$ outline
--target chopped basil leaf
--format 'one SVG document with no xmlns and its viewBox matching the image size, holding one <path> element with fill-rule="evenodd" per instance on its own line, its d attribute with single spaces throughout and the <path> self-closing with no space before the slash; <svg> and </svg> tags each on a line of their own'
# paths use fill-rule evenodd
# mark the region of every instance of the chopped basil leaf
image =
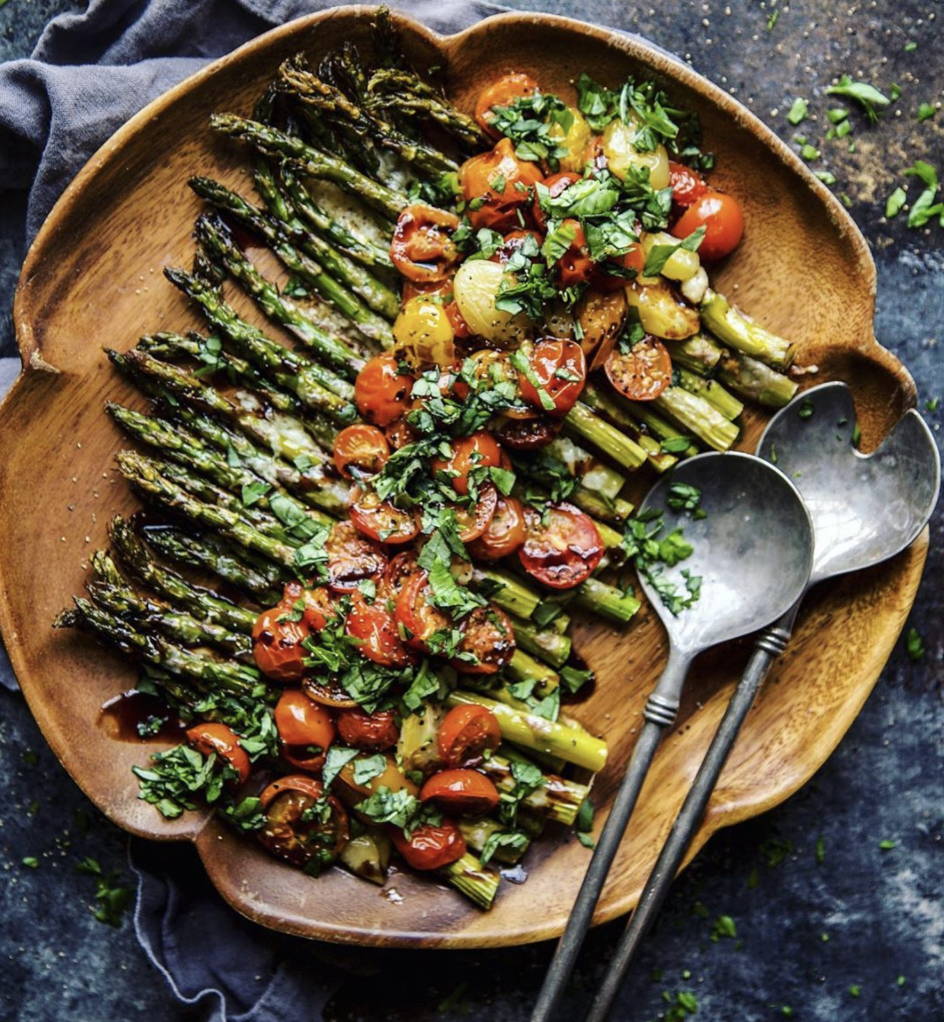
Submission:
<svg viewBox="0 0 944 1022">
<path fill-rule="evenodd" d="M 869 120 L 874 123 L 878 120 L 878 111 L 888 106 L 891 100 L 871 84 L 859 81 L 855 81 L 848 75 L 842 75 L 836 85 L 830 86 L 825 90 L 827 94 L 843 96 L 854 100 L 862 106 Z"/>
<path fill-rule="evenodd" d="M 794 101 L 787 115 L 787 119 L 790 124 L 795 126 L 802 122 L 806 117 L 808 112 L 808 103 L 806 99 L 797 97 Z"/>
</svg>

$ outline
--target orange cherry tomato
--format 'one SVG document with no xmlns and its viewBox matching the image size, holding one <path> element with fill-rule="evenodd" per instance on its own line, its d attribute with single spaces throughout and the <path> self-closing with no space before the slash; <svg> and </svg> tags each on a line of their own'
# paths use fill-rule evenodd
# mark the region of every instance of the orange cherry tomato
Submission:
<svg viewBox="0 0 944 1022">
<path fill-rule="evenodd" d="M 502 243 L 489 259 L 503 265 L 508 263 L 517 252 L 521 251 L 529 240 L 533 241 L 539 251 L 543 241 L 543 236 L 534 230 L 527 229 L 512 231 L 505 235 Z"/>
<path fill-rule="evenodd" d="M 708 190 L 708 186 L 700 175 L 694 170 L 686 165 L 671 161 L 669 162 L 670 182 L 673 202 L 682 207 L 689 207 Z"/>
<path fill-rule="evenodd" d="M 388 667 L 404 667 L 413 661 L 414 656 L 401 641 L 395 619 L 382 599 L 369 604 L 360 592 L 353 592 L 352 597 L 352 606 L 346 620 L 346 633 L 358 642 L 359 652 L 373 662 Z"/>
<path fill-rule="evenodd" d="M 647 335 L 625 353 L 615 347 L 604 363 L 605 372 L 613 387 L 627 399 L 639 401 L 655 400 L 670 384 L 672 377 L 672 364 L 670 355 L 665 345 L 657 339 Z"/>
<path fill-rule="evenodd" d="M 525 542 L 518 552 L 520 561 L 526 572 L 545 585 L 557 589 L 568 589 L 578 585 L 587 579 L 603 557 L 605 548 L 595 524 L 589 516 L 570 504 L 561 503 L 547 507 L 543 514 L 529 507 L 525 509 L 527 532 Z"/>
<path fill-rule="evenodd" d="M 390 450 L 388 442 L 383 432 L 375 426 L 359 423 L 345 428 L 338 433 L 335 439 L 333 451 L 333 461 L 341 475 L 347 478 L 364 478 L 374 474 L 381 469 L 389 456 Z"/>
<path fill-rule="evenodd" d="M 521 546 L 525 538 L 524 508 L 516 497 L 498 495 L 495 511 L 483 532 L 470 546 L 470 551 L 476 559 L 495 561 L 511 554 Z"/>
<path fill-rule="evenodd" d="M 596 290 L 607 292 L 614 292 L 622 290 L 633 279 L 643 273 L 645 262 L 645 255 L 641 245 L 637 243 L 621 256 L 610 258 L 597 263 L 591 277 L 591 287 Z"/>
<path fill-rule="evenodd" d="M 325 754 L 335 737 L 335 726 L 332 716 L 323 706 L 314 702 L 299 690 L 288 689 L 283 692 L 274 710 L 274 718 L 282 745 L 283 756 L 294 766 L 311 771 L 320 770 L 324 764 Z"/>
<path fill-rule="evenodd" d="M 458 440 L 453 444 L 453 453 L 448 459 L 440 458 L 433 459 L 431 466 L 434 472 L 443 471 L 450 475 L 453 486 L 457 493 L 464 496 L 468 493 L 470 472 L 477 467 L 499 467 L 501 459 L 501 449 L 492 435 L 485 431 L 480 431 L 472 435 Z"/>
<path fill-rule="evenodd" d="M 452 213 L 424 204 L 417 203 L 407 206 L 398 217 L 390 247 L 391 259 L 399 272 L 409 280 L 419 282 L 432 282 L 441 281 L 448 277 L 459 256 L 459 251 L 452 239 L 452 234 L 459 225 L 459 219 Z"/>
<path fill-rule="evenodd" d="M 437 742 L 441 759 L 448 765 L 454 767 L 480 762 L 499 747 L 502 737 L 500 727 L 494 714 L 485 707 L 474 704 L 455 706 L 448 711 L 439 729 Z"/>
<path fill-rule="evenodd" d="M 333 525 L 325 542 L 325 547 L 330 588 L 336 592 L 349 592 L 356 589 L 363 580 L 379 580 L 386 568 L 387 558 L 379 546 L 360 535 L 354 525 L 348 521 L 341 521 Z"/>
<path fill-rule="evenodd" d="M 493 137 L 498 137 L 498 132 L 490 125 L 494 117 L 493 108 L 510 106 L 516 99 L 530 96 L 539 90 L 537 82 L 527 74 L 519 72 L 512 72 L 504 75 L 479 93 L 474 112 L 475 120 L 484 131 Z"/>
<path fill-rule="evenodd" d="M 479 816 L 489 812 L 496 808 L 500 798 L 498 790 L 492 781 L 482 773 L 472 769 L 449 769 L 434 774 L 424 783 L 419 796 L 422 802 L 433 801 L 443 810 L 459 816 Z"/>
<path fill-rule="evenodd" d="M 401 417 L 409 408 L 413 377 L 399 373 L 397 358 L 389 352 L 372 357 L 358 373 L 355 381 L 354 394 L 356 406 L 362 417 L 373 424 L 384 427 Z"/>
<path fill-rule="evenodd" d="M 469 543 L 481 536 L 487 527 L 496 510 L 498 494 L 496 488 L 490 483 L 479 487 L 477 503 L 471 507 L 456 507 L 455 512 L 457 520 L 460 538 L 463 543 Z"/>
<path fill-rule="evenodd" d="M 559 172 L 546 177 L 542 183 L 549 191 L 551 198 L 557 198 L 572 184 L 580 180 L 580 175 L 572 172 Z M 539 200 L 536 196 L 533 204 L 532 213 L 534 220 L 542 229 L 546 229 L 547 221 L 546 215 L 540 206 Z"/>
<path fill-rule="evenodd" d="M 325 627 L 327 621 L 337 615 L 330 595 L 325 588 L 303 588 L 299 582 L 289 582 L 284 586 L 282 599 L 279 605 L 286 614 L 295 616 L 300 610 L 302 614 L 302 623 L 312 630 L 318 631 Z"/>
<path fill-rule="evenodd" d="M 290 620 L 296 613 L 290 604 L 283 603 L 261 613 L 257 618 L 252 631 L 254 660 L 259 669 L 271 679 L 282 682 L 297 680 L 305 673 L 304 659 L 308 654 L 301 644 L 310 635 L 311 627 L 303 617 L 299 620 Z"/>
<path fill-rule="evenodd" d="M 386 427 L 385 432 L 385 436 L 391 449 L 395 451 L 415 441 L 416 437 L 415 432 L 405 418 L 401 418 Z"/>
<path fill-rule="evenodd" d="M 568 249 L 556 264 L 557 279 L 562 287 L 568 287 L 588 282 L 596 265 L 589 255 L 585 233 L 581 224 L 576 219 L 568 218 L 563 221 L 563 225 L 571 227 L 573 231 L 573 239 Z"/>
<path fill-rule="evenodd" d="M 543 177 L 540 170 L 533 162 L 517 159 L 512 142 L 507 138 L 502 138 L 492 151 L 471 158 L 462 165 L 459 172 L 460 183 L 468 205 L 468 217 L 475 228 L 485 227 L 504 233 L 519 226 L 518 212 L 533 201 L 533 185 Z"/>
<path fill-rule="evenodd" d="M 402 583 L 395 604 L 396 619 L 407 632 L 407 644 L 418 649 L 428 649 L 428 642 L 433 634 L 451 628 L 451 622 L 446 615 L 432 604 L 428 576 L 424 570 L 420 569 Z"/>
<path fill-rule="evenodd" d="M 425 824 L 418 827 L 407 837 L 400 828 L 390 827 L 390 837 L 397 850 L 410 867 L 419 870 L 434 870 L 450 864 L 463 856 L 466 851 L 466 843 L 455 823 L 444 819 L 440 825 Z"/>
<path fill-rule="evenodd" d="M 530 356 L 530 368 L 542 391 L 553 403 L 553 408 L 548 408 L 542 403 L 541 392 L 525 374 L 519 374 L 519 389 L 524 399 L 540 410 L 559 417 L 565 416 L 577 401 L 584 388 L 586 380 L 586 360 L 580 344 L 570 339 L 559 339 L 547 337 L 538 341 Z"/>
<path fill-rule="evenodd" d="M 235 783 L 242 784 L 248 779 L 251 769 L 250 761 L 247 753 L 239 744 L 238 736 L 226 725 L 219 723 L 200 723 L 188 729 L 186 735 L 189 744 L 206 757 L 216 753 L 217 758 L 225 762 L 235 773 Z"/>
<path fill-rule="evenodd" d="M 528 419 L 508 419 L 497 432 L 502 444 L 516 451 L 531 451 L 547 445 L 556 437 L 561 427 L 560 420 L 547 415 L 532 414 Z"/>
<path fill-rule="evenodd" d="M 419 533 L 419 523 L 416 515 L 410 512 L 404 511 L 387 502 L 381 500 L 373 489 L 357 487 L 352 490 L 349 511 L 351 520 L 357 529 L 369 538 L 387 544 L 402 544 L 412 541 Z"/>
<path fill-rule="evenodd" d="M 380 751 L 388 749 L 396 745 L 400 731 L 394 712 L 390 710 L 382 710 L 369 714 L 360 709 L 344 710 L 338 717 L 337 727 L 341 738 L 347 745 L 367 751 Z"/>
<path fill-rule="evenodd" d="M 515 651 L 516 643 L 512 626 L 507 614 L 492 604 L 474 610 L 463 619 L 460 626 L 462 638 L 457 651 L 470 659 L 457 658 L 451 662 L 457 670 L 465 674 L 484 675 L 494 674 L 507 665 Z"/>
<path fill-rule="evenodd" d="M 259 841 L 273 854 L 294 865 L 307 866 L 313 862 L 324 868 L 332 862 L 347 842 L 349 834 L 348 816 L 335 796 L 325 795 L 321 782 L 310 776 L 297 774 L 283 777 L 269 784 L 260 795 L 260 806 L 266 814 L 266 824 L 258 834 Z M 327 805 L 327 819 L 319 812 L 311 812 L 316 806 Z"/>
<path fill-rule="evenodd" d="M 671 229 L 671 233 L 678 238 L 685 238 L 702 226 L 707 230 L 698 249 L 699 257 L 706 262 L 719 260 L 730 254 L 740 243 L 744 228 L 744 221 L 740 205 L 735 198 L 727 194 L 708 189 L 689 206 Z"/>
</svg>

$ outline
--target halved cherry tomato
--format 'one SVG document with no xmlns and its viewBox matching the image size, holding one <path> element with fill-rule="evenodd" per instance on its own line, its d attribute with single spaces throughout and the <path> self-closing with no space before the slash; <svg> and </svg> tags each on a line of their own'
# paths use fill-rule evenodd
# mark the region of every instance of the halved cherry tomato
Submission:
<svg viewBox="0 0 944 1022">
<path fill-rule="evenodd" d="M 543 177 L 536 163 L 517 159 L 511 139 L 502 138 L 492 151 L 471 158 L 462 165 L 459 172 L 460 182 L 465 199 L 469 203 L 468 217 L 475 228 L 487 227 L 503 233 L 519 226 L 518 211 L 532 202 L 534 184 Z"/>
<path fill-rule="evenodd" d="M 359 652 L 375 663 L 389 667 L 403 667 L 412 662 L 414 657 L 401 640 L 394 617 L 387 608 L 386 601 L 378 600 L 369 605 L 361 593 L 352 593 L 352 606 L 346 620 L 346 633 L 358 642 Z"/>
<path fill-rule="evenodd" d="M 481 762 L 487 754 L 493 753 L 500 745 L 502 737 L 500 727 L 494 714 L 488 708 L 475 704 L 455 706 L 449 710 L 439 728 L 437 743 L 441 759 L 448 765 L 454 767 Z"/>
<path fill-rule="evenodd" d="M 460 626 L 462 637 L 458 651 L 472 659 L 458 658 L 451 662 L 457 670 L 465 674 L 486 675 L 494 674 L 507 665 L 515 651 L 516 643 L 513 629 L 510 620 L 502 610 L 491 604 L 485 607 L 477 608 L 464 618 Z"/>
<path fill-rule="evenodd" d="M 697 252 L 701 259 L 708 262 L 723 258 L 732 252 L 740 243 L 744 228 L 744 221 L 740 205 L 735 198 L 727 194 L 708 189 L 690 205 L 671 229 L 671 233 L 677 238 L 685 238 L 703 225 L 707 230 Z"/>
<path fill-rule="evenodd" d="M 581 224 L 575 219 L 569 218 L 563 221 L 563 226 L 569 227 L 573 232 L 573 237 L 568 249 L 556 264 L 557 279 L 562 287 L 568 287 L 588 282 L 596 266 L 589 254 L 585 233 Z"/>
<path fill-rule="evenodd" d="M 580 180 L 580 175 L 572 172 L 559 172 L 546 177 L 542 183 L 548 190 L 551 198 L 557 198 L 572 184 Z M 531 211 L 535 221 L 542 229 L 546 229 L 547 217 L 540 205 L 539 199 L 536 197 Z"/>
<path fill-rule="evenodd" d="M 346 478 L 364 478 L 374 474 L 381 469 L 389 456 L 390 448 L 384 433 L 375 426 L 360 423 L 347 427 L 339 432 L 335 439 L 333 451 L 333 461 L 339 472 Z"/>
<path fill-rule="evenodd" d="M 366 580 L 379 580 L 385 569 L 388 560 L 381 548 L 361 535 L 350 521 L 340 521 L 333 525 L 325 542 L 325 547 L 330 588 L 336 592 L 349 592 L 357 589 L 360 583 Z"/>
<path fill-rule="evenodd" d="M 509 353 L 495 349 L 483 348 L 471 353 L 461 366 L 462 374 L 487 389 L 491 389 L 500 384 L 512 384 L 517 391 L 518 375 L 510 360 Z M 501 410 L 501 415 L 513 418 L 533 418 L 533 411 L 526 403 L 521 402 Z M 464 401 L 471 391 L 471 386 L 459 375 L 453 383 L 453 393 L 457 399 Z"/>
<path fill-rule="evenodd" d="M 295 865 L 307 865 L 314 862 L 325 868 L 333 861 L 347 842 L 349 834 L 348 817 L 340 802 L 331 795 L 325 796 L 321 782 L 306 775 L 290 775 L 272 782 L 260 794 L 260 806 L 266 814 L 266 824 L 258 834 L 260 842 L 273 854 Z M 326 805 L 327 820 L 315 809 Z"/>
<path fill-rule="evenodd" d="M 510 106 L 516 99 L 531 96 L 538 90 L 538 83 L 526 73 L 512 72 L 503 76 L 480 92 L 476 103 L 474 115 L 476 121 L 485 132 L 493 137 L 497 137 L 498 133 L 490 126 L 493 119 L 492 110 L 496 107 Z"/>
<path fill-rule="evenodd" d="M 251 768 L 250 761 L 247 753 L 239 744 L 238 736 L 226 725 L 219 723 L 200 723 L 188 729 L 186 735 L 189 744 L 203 755 L 208 757 L 213 754 L 226 763 L 235 773 L 235 783 L 242 784 L 248 779 Z"/>
<path fill-rule="evenodd" d="M 385 599 L 395 599 L 400 590 L 405 582 L 420 570 L 417 565 L 417 553 L 413 550 L 404 550 L 394 556 L 389 562 L 384 572 L 379 591 Z"/>
<path fill-rule="evenodd" d="M 516 451 L 529 451 L 545 446 L 555 438 L 560 430 L 560 421 L 548 415 L 533 415 L 526 419 L 509 419 L 503 423 L 498 431 L 498 436 L 502 444 Z"/>
<path fill-rule="evenodd" d="M 299 582 L 289 582 L 284 586 L 282 599 L 279 605 L 285 614 L 294 616 L 300 611 L 302 615 L 302 622 L 311 630 L 320 631 L 336 613 L 330 594 L 325 588 L 303 588 Z"/>
<path fill-rule="evenodd" d="M 472 435 L 458 440 L 453 444 L 453 454 L 448 459 L 440 458 L 433 459 L 431 466 L 434 472 L 445 471 L 450 475 L 453 486 L 457 493 L 464 495 L 468 493 L 470 472 L 477 467 L 499 467 L 501 457 L 501 449 L 492 435 L 486 431 L 480 431 Z"/>
<path fill-rule="evenodd" d="M 524 510 L 520 501 L 515 497 L 498 495 L 495 511 L 484 531 L 470 546 L 470 550 L 475 558 L 492 561 L 498 560 L 513 553 L 525 540 L 525 531 Z"/>
<path fill-rule="evenodd" d="M 483 815 L 497 807 L 500 798 L 498 790 L 490 779 L 478 771 L 471 769 L 449 769 L 433 774 L 424 784 L 420 792 L 421 802 L 434 801 L 440 808 L 456 815 L 475 816 Z"/>
<path fill-rule="evenodd" d="M 419 524 L 417 518 L 413 513 L 402 510 L 387 502 L 381 500 L 373 489 L 356 487 L 352 490 L 349 511 L 351 520 L 359 531 L 373 540 L 389 544 L 403 544 L 411 541 L 419 534 Z"/>
<path fill-rule="evenodd" d="M 559 417 L 565 416 L 577 401 L 584 388 L 586 380 L 586 365 L 584 353 L 579 343 L 569 339 L 560 339 L 548 337 L 538 341 L 534 347 L 529 360 L 532 372 L 543 392 L 553 403 L 553 408 L 548 408 L 543 405 L 540 392 L 526 375 L 519 374 L 519 388 L 524 399 L 540 410 Z"/>
<path fill-rule="evenodd" d="M 466 851 L 466 843 L 456 824 L 444 819 L 440 825 L 426 824 L 416 827 L 408 837 L 400 828 L 390 827 L 390 837 L 397 850 L 410 867 L 419 870 L 434 870 L 450 864 L 463 856 Z"/>
<path fill-rule="evenodd" d="M 399 373 L 397 358 L 389 352 L 372 357 L 357 374 L 354 389 L 355 403 L 362 417 L 368 421 L 382 427 L 389 425 L 408 410 L 413 381 L 412 377 Z"/>
<path fill-rule="evenodd" d="M 446 615 L 432 604 L 428 577 L 425 571 L 421 569 L 403 583 L 396 598 L 395 611 L 397 621 L 407 630 L 407 644 L 420 649 L 427 649 L 428 640 L 435 633 L 451 627 L 449 619 Z"/>
<path fill-rule="evenodd" d="M 425 284 L 420 284 L 407 280 L 404 284 L 401 301 L 405 304 L 409 299 L 418 295 L 437 296 L 443 299 L 443 309 L 451 325 L 456 338 L 464 338 L 469 336 L 471 331 L 453 298 L 453 277 L 450 275 L 441 281 Z"/>
<path fill-rule="evenodd" d="M 302 691 L 308 698 L 321 705 L 336 709 L 346 709 L 355 707 L 359 704 L 338 684 L 334 682 L 321 682 L 310 676 L 304 678 L 301 683 Z"/>
<path fill-rule="evenodd" d="M 367 751 L 380 751 L 393 747 L 397 743 L 400 730 L 392 710 L 382 710 L 369 714 L 359 709 L 343 711 L 338 718 L 338 731 L 345 744 Z"/>
<path fill-rule="evenodd" d="M 304 618 L 297 620 L 290 619 L 297 613 L 290 604 L 282 603 L 263 612 L 257 618 L 252 631 L 254 660 L 259 669 L 271 679 L 284 682 L 300 679 L 305 671 L 304 659 L 308 654 L 301 644 L 310 634 L 311 628 Z"/>
<path fill-rule="evenodd" d="M 543 514 L 529 507 L 525 509 L 527 532 L 525 542 L 518 552 L 521 565 L 530 575 L 547 586 L 558 589 L 573 588 L 587 579 L 602 559 L 605 549 L 593 520 L 579 509 L 567 503 L 548 506 Z"/>
<path fill-rule="evenodd" d="M 672 377 L 672 361 L 666 346 L 659 340 L 647 335 L 625 353 L 614 347 L 604 364 L 606 374 L 614 388 L 625 397 L 631 400 L 642 401 L 654 400 L 670 385 Z"/>
<path fill-rule="evenodd" d="M 503 265 L 508 263 L 516 253 L 522 250 L 526 245 L 533 252 L 532 241 L 539 251 L 544 238 L 536 231 L 528 229 L 512 231 L 505 235 L 502 243 L 490 257 L 491 261 L 499 263 Z"/>
<path fill-rule="evenodd" d="M 431 282 L 445 280 L 459 257 L 459 251 L 452 239 L 452 234 L 459 225 L 459 219 L 453 213 L 424 204 L 418 203 L 405 207 L 398 217 L 390 248 L 391 259 L 399 272 L 408 279 L 419 282 Z"/>
<path fill-rule="evenodd" d="M 670 180 L 673 202 L 683 207 L 689 207 L 708 190 L 708 186 L 700 175 L 694 170 L 686 165 L 671 161 L 669 162 Z"/>
<path fill-rule="evenodd" d="M 289 689 L 283 692 L 274 710 L 274 718 L 281 742 L 283 755 L 288 762 L 301 769 L 315 771 L 320 770 L 324 763 L 326 751 L 334 740 L 335 726 L 331 714 L 321 705 L 312 701 L 302 691 Z"/>
<path fill-rule="evenodd" d="M 610 258 L 597 263 L 591 278 L 591 287 L 597 290 L 607 292 L 614 292 L 622 290 L 630 281 L 643 273 L 645 262 L 645 255 L 641 245 L 637 243 L 621 256 Z"/>
<path fill-rule="evenodd" d="M 458 525 L 460 539 L 464 543 L 468 543 L 476 539 L 483 534 L 495 512 L 497 504 L 498 493 L 494 485 L 489 483 L 479 487 L 477 501 L 473 507 L 456 507 L 455 512 Z"/>
</svg>

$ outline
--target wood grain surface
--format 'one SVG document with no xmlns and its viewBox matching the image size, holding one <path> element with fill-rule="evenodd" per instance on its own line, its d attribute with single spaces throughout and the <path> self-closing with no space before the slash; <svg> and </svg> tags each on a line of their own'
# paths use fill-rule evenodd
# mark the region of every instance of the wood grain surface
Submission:
<svg viewBox="0 0 944 1022">
<path fill-rule="evenodd" d="M 170 823 L 139 799 L 131 768 L 160 746 L 117 742 L 98 723 L 101 704 L 133 683 L 135 672 L 125 661 L 73 632 L 52 631 L 48 623 L 84 585 L 90 552 L 105 544 L 108 518 L 136 507 L 112 460 L 122 440 L 102 409 L 106 399 L 143 403 L 109 367 L 101 346 L 129 349 L 143 332 L 198 326 L 198 316 L 160 273 L 165 265 L 190 265 L 192 224 L 201 204 L 185 184 L 191 173 L 210 174 L 250 195 L 245 152 L 206 129 L 212 111 L 247 112 L 280 61 L 301 49 L 315 59 L 348 38 L 366 45 L 369 8 L 347 7 L 299 20 L 255 40 L 186 81 L 137 115 L 96 154 L 61 198 L 29 252 L 16 296 L 14 317 L 25 369 L 0 410 L 3 449 L 0 455 L 0 627 L 28 703 L 54 752 L 87 795 L 120 827 L 154 840 L 194 840 L 213 883 L 236 909 L 260 923 L 291 933 L 357 944 L 456 947 L 499 946 L 550 938 L 561 931 L 590 853 L 570 836 L 548 833 L 526 856 L 527 884 L 505 884 L 493 910 L 482 914 L 452 890 L 395 872 L 383 892 L 336 869 L 318 881 L 282 864 L 203 813 L 189 813 Z M 630 72 L 662 80 L 674 101 L 700 114 L 707 148 L 717 153 L 716 186 L 736 194 L 745 208 L 746 238 L 736 254 L 715 275 L 716 286 L 771 328 L 797 342 L 800 363 L 820 366 L 810 382 L 841 378 L 852 385 L 865 448 L 871 448 L 915 397 L 908 373 L 872 336 L 875 272 L 866 244 L 838 202 L 754 116 L 689 68 L 640 43 L 563 18 L 508 14 L 446 39 L 397 14 L 408 52 L 418 64 L 446 64 L 450 93 L 467 110 L 480 84 L 507 69 L 528 71 L 548 90 L 571 96 L 570 80 L 585 69 L 612 86 Z M 926 552 L 927 535 L 888 564 L 813 591 L 805 606 L 795 636 L 747 719 L 690 855 L 718 828 L 770 808 L 807 782 L 842 737 L 874 685 L 913 603 Z M 597 922 L 630 910 L 722 712 L 751 644 L 747 641 L 709 652 L 696 664 L 676 726 L 660 749 L 597 912 Z M 655 614 L 644 608 L 624 634 L 586 617 L 575 622 L 576 647 L 598 674 L 598 683 L 572 713 L 610 744 L 610 761 L 593 788 L 599 824 L 640 725 L 642 704 L 664 661 L 665 639 Z M 739 448 L 752 451 L 764 418 L 750 410 Z M 637 499 L 653 481 L 643 469 L 635 481 Z M 247 318 L 259 316 L 230 292 Z"/>
</svg>

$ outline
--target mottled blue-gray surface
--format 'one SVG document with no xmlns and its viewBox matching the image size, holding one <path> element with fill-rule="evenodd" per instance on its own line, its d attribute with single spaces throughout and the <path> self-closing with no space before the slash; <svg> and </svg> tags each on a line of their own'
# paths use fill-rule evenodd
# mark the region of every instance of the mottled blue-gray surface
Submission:
<svg viewBox="0 0 944 1022">
<path fill-rule="evenodd" d="M 925 657 L 914 664 L 900 643 L 870 700 L 836 752 L 807 788 L 771 813 L 717 835 L 678 883 L 635 976 L 622 992 L 619 1019 L 655 1019 L 682 990 L 695 994 L 699 1018 L 751 1020 L 792 1017 L 811 1020 L 944 1019 L 944 913 L 941 890 L 944 837 L 942 703 L 944 531 L 940 512 L 932 526 L 932 551 L 912 622 L 924 637 Z M 730 90 L 788 139 L 802 132 L 819 146 L 829 101 L 821 91 L 840 72 L 902 89 L 902 97 L 873 130 L 855 113 L 855 152 L 844 141 L 824 142 L 817 168 L 833 171 L 873 249 L 879 272 L 877 335 L 911 367 L 923 402 L 944 396 L 944 369 L 938 345 L 944 332 L 944 230 L 935 226 L 918 232 L 882 218 L 883 200 L 916 157 L 944 166 L 944 110 L 920 124 L 914 116 L 920 102 L 940 103 L 944 81 L 939 3 L 886 0 L 841 5 L 792 0 L 768 29 L 776 3 L 683 1 L 654 7 L 617 0 L 507 3 L 565 13 L 637 31 L 690 60 L 696 68 Z M 5 881 L 0 888 L 0 1018 L 34 1022 L 175 1021 L 194 1017 L 178 1007 L 140 953 L 127 922 L 117 931 L 92 918 L 95 879 L 75 873 L 77 859 L 91 854 L 106 868 L 124 870 L 125 838 L 92 808 L 54 760 L 19 696 L 0 693 L 0 863 Z M 329 1019 L 464 1019 L 494 1022 L 524 1018 L 550 950 L 539 948 L 461 954 L 339 951 L 338 960 L 353 974 L 329 1008 Z M 10 0 L 0 8 L 0 60 L 26 55 L 49 16 L 83 6 L 73 0 Z M 21 255 L 22 207 L 0 195 L 0 346 L 11 352 L 10 299 Z M 619 929 L 609 925 L 592 933 L 577 981 L 592 988 Z M 817 119 L 791 129 L 784 116 L 795 95 L 808 97 Z M 737 936 L 712 939 L 720 915 L 731 916 Z M 167 849 L 173 854 L 201 869 L 188 849 Z M 926 413 L 938 431 L 944 410 Z M 298 942 L 294 954 L 303 961 L 306 946 Z"/>
</svg>

